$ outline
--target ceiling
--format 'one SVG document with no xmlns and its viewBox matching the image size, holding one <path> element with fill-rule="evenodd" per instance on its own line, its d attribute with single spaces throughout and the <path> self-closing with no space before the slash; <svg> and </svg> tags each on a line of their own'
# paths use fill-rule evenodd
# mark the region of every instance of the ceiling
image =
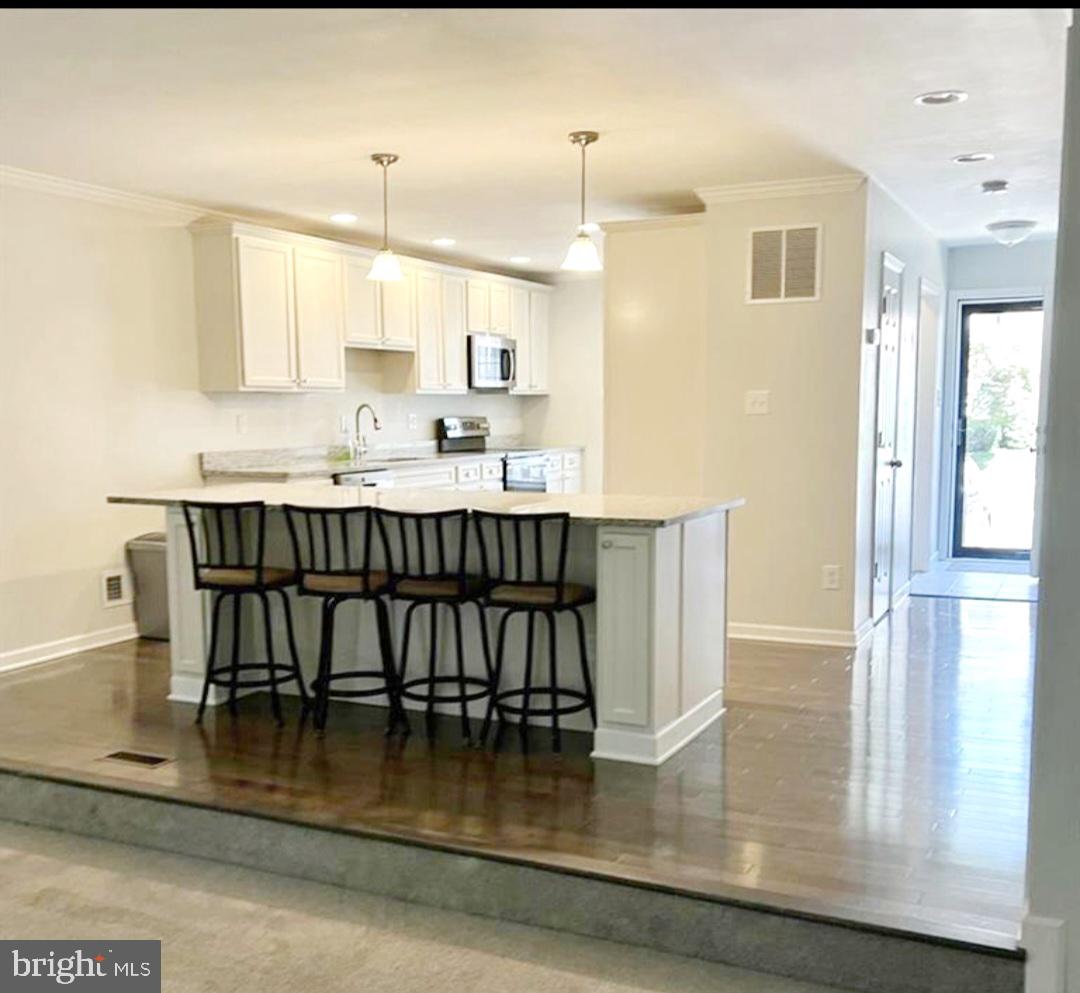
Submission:
<svg viewBox="0 0 1080 993">
<path fill-rule="evenodd" d="M 402 158 L 391 170 L 391 231 L 400 246 L 427 247 L 436 236 L 454 236 L 460 258 L 506 268 L 511 255 L 531 256 L 530 271 L 554 271 L 577 222 L 578 158 L 566 132 L 587 127 L 603 134 L 590 151 L 590 219 L 604 221 L 699 209 L 694 188 L 858 171 L 871 174 L 948 242 L 979 241 L 986 222 L 1007 217 L 1033 218 L 1045 232 L 1056 228 L 1066 18 L 1062 9 L 871 9 L 105 10 L 7 10 L 0 12 L 0 163 L 91 183 L 316 227 L 338 210 L 359 214 L 356 236 L 374 235 L 381 224 L 379 175 L 369 153 L 394 150 Z M 931 108 L 912 104 L 918 92 L 951 87 L 971 92 L 965 104 Z M 998 198 L 982 195 L 977 185 L 990 177 L 1009 179 L 1011 190 Z M 958 167 L 953 154 L 991 150 L 994 162 Z"/>
</svg>

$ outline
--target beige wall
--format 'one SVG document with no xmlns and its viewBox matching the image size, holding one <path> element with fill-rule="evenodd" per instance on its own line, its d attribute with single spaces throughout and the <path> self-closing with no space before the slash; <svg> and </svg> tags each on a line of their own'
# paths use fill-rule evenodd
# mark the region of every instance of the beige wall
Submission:
<svg viewBox="0 0 1080 993">
<path fill-rule="evenodd" d="M 20 649 L 122 626 L 132 619 L 128 608 L 103 608 L 100 590 L 101 572 L 122 563 L 125 539 L 162 525 L 160 511 L 105 505 L 108 492 L 189 484 L 197 480 L 196 453 L 201 450 L 335 443 L 339 438 L 339 419 L 363 399 L 374 403 L 386 427 L 379 441 L 432 438 L 432 419 L 447 413 L 486 413 L 497 433 L 520 433 L 524 399 L 509 397 L 424 397 L 390 392 L 407 387 L 410 357 L 349 351 L 347 393 L 321 396 L 205 395 L 198 389 L 191 246 L 185 218 L 0 186 L 0 334 L 3 346 L 0 393 L 0 666 Z M 418 414 L 418 431 L 407 431 L 407 414 Z M 245 415 L 247 433 L 237 433 L 238 414 Z"/>
<path fill-rule="evenodd" d="M 936 403 L 920 404 L 917 391 L 934 396 L 941 377 L 941 326 L 926 330 L 924 340 L 919 340 L 919 297 L 921 280 L 927 280 L 944 292 L 946 279 L 945 250 L 928 229 L 872 181 L 868 184 L 863 329 L 877 326 L 878 318 L 882 253 L 886 251 L 903 261 L 898 397 L 898 408 L 909 412 L 898 420 L 896 456 L 903 464 L 895 476 L 894 546 L 892 569 L 894 596 L 903 592 L 912 574 L 913 534 L 918 530 L 921 554 L 929 547 L 933 526 L 936 492 L 931 484 L 938 464 L 937 440 L 940 436 L 940 409 Z M 871 607 L 875 441 L 876 370 L 874 349 L 863 346 L 862 355 L 856 544 L 855 626 L 870 619 Z M 916 418 L 912 412 L 919 410 L 923 416 Z M 915 504 L 916 486 L 920 501 Z"/>
<path fill-rule="evenodd" d="M 706 285 L 703 216 L 691 215 L 659 222 L 633 222 L 605 226 L 604 325 L 604 483 L 608 493 L 704 494 L 705 330 Z"/>
<path fill-rule="evenodd" d="M 526 437 L 543 444 L 579 444 L 585 448 L 583 488 L 587 492 L 603 492 L 604 440 L 603 279 L 598 276 L 566 279 L 558 284 L 551 296 L 550 329 L 549 396 L 526 400 L 524 420 Z"/>
<path fill-rule="evenodd" d="M 708 324 L 709 329 L 706 488 L 711 493 L 737 493 L 747 498 L 747 506 L 733 515 L 730 608 L 732 621 L 762 635 L 775 628 L 847 633 L 852 630 L 852 585 L 863 234 L 865 194 L 863 188 L 850 192 L 712 204 L 707 212 Z M 746 304 L 748 231 L 756 226 L 822 224 L 822 290 L 818 302 Z M 744 412 L 747 390 L 769 390 L 770 414 L 752 417 Z M 840 590 L 822 590 L 822 565 L 840 565 Z M 778 637 L 795 632 L 776 630 Z"/>
</svg>

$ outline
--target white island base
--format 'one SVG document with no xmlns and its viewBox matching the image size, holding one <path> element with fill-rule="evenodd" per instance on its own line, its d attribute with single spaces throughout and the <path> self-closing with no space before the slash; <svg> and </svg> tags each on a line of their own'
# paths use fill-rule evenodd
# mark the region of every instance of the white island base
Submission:
<svg viewBox="0 0 1080 993">
<path fill-rule="evenodd" d="M 160 504 L 167 507 L 168 569 L 172 639 L 170 700 L 197 703 L 201 692 L 209 635 L 210 595 L 194 591 L 188 541 L 179 500 L 264 500 L 268 505 L 268 561 L 289 561 L 281 513 L 271 509 L 283 503 L 336 507 L 367 504 L 417 511 L 466 506 L 505 512 L 570 511 L 572 519 L 567 579 L 595 586 L 598 602 L 584 611 L 597 708 L 593 758 L 658 765 L 691 740 L 723 712 L 726 651 L 726 572 L 729 511 L 743 502 L 603 496 L 374 490 L 294 484 L 247 484 L 109 498 L 118 503 Z M 372 606 L 354 605 L 339 608 L 335 637 L 335 669 L 378 667 L 370 661 L 378 658 Z M 290 592 L 300 656 L 308 680 L 314 676 L 319 631 L 319 601 Z M 572 617 L 559 620 L 558 665 L 560 686 L 581 688 L 582 683 Z M 519 685 L 524 663 L 524 618 L 510 622 L 502 688 Z M 483 663 L 476 609 L 464 606 L 466 670 L 482 675 Z M 265 658 L 254 598 L 242 623 L 245 660 Z M 425 673 L 427 619 L 421 610 L 414 622 L 409 675 Z M 534 684 L 547 683 L 546 625 L 540 623 L 534 657 Z M 439 627 L 440 672 L 450 672 L 453 639 Z M 275 651 L 283 659 L 286 644 L 278 604 L 274 606 Z M 561 719 L 562 728 L 589 730 L 586 713 Z M 489 611 L 488 625 L 494 647 L 497 611 Z M 211 687 L 210 704 L 222 704 L 225 692 Z M 483 716 L 484 700 L 471 704 L 470 715 Z M 397 609 L 395 646 L 400 644 L 401 609 Z M 458 714 L 457 705 L 440 705 L 440 713 Z M 406 701 L 406 707 L 422 709 L 423 705 Z"/>
</svg>

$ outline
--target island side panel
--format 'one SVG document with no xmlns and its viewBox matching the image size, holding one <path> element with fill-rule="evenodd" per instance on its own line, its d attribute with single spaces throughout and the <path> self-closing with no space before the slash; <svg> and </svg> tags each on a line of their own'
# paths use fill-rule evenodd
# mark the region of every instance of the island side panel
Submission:
<svg viewBox="0 0 1080 993">
<path fill-rule="evenodd" d="M 682 653 L 681 712 L 687 712 L 703 704 L 723 690 L 726 671 L 726 653 L 728 516 L 727 512 L 687 521 L 682 528 Z"/>
<path fill-rule="evenodd" d="M 204 602 L 205 596 L 193 587 L 193 570 L 189 541 L 182 509 L 171 505 L 166 514 L 166 559 L 170 625 L 170 646 L 171 668 L 169 700 L 179 702 L 198 703 L 205 674 L 206 650 L 208 643 L 208 622 Z M 213 687 L 211 703 L 220 702 Z"/>
</svg>

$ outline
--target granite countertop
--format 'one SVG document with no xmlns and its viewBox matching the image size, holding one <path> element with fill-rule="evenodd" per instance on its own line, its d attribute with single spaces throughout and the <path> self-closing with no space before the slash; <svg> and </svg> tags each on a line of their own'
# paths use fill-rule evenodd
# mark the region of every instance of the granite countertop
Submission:
<svg viewBox="0 0 1080 993">
<path fill-rule="evenodd" d="M 451 461 L 477 461 L 487 458 L 496 459 L 512 453 L 524 451 L 547 452 L 581 451 L 580 446 L 534 446 L 504 442 L 479 452 L 439 453 L 431 443 L 418 446 L 376 449 L 360 461 L 350 458 L 346 447 L 328 446 L 294 449 L 240 451 L 236 452 L 205 452 L 200 454 L 200 469 L 204 479 L 240 479 L 273 482 L 327 478 L 339 473 L 415 468 Z"/>
<path fill-rule="evenodd" d="M 166 506 L 177 506 L 184 501 L 221 502 L 263 501 L 270 507 L 292 504 L 314 507 L 336 508 L 371 506 L 394 510 L 424 512 L 464 508 L 506 513 L 568 512 L 573 520 L 590 525 L 621 525 L 645 527 L 661 527 L 737 508 L 746 502 L 741 498 L 722 499 L 706 497 L 643 496 L 610 494 L 572 494 L 476 491 L 386 489 L 295 483 L 243 482 L 182 489 L 110 495 L 109 503 Z"/>
</svg>

